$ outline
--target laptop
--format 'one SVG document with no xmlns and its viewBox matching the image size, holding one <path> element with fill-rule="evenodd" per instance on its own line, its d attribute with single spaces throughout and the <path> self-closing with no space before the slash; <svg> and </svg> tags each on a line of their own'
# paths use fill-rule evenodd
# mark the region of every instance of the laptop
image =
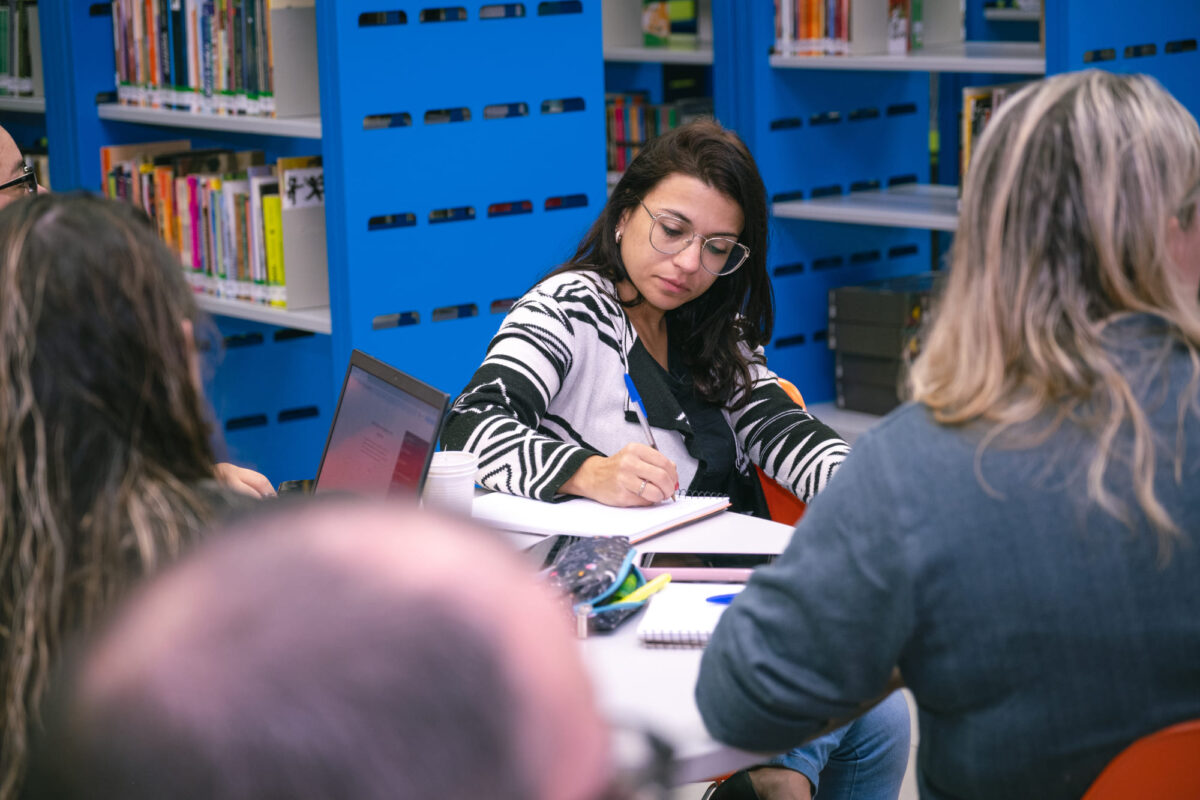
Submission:
<svg viewBox="0 0 1200 800">
<path fill-rule="evenodd" d="M 387 497 L 401 495 L 420 496 L 450 401 L 449 395 L 358 350 L 353 350 L 315 481 L 314 494 L 335 491 L 374 497 Z"/>
</svg>

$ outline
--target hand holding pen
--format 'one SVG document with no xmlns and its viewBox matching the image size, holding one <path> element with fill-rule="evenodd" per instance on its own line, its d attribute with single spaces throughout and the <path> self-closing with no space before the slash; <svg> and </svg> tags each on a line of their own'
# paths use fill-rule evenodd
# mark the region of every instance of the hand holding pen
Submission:
<svg viewBox="0 0 1200 800">
<path fill-rule="evenodd" d="M 648 443 L 631 442 L 611 456 L 591 456 L 580 467 L 559 489 L 560 493 L 584 496 L 610 506 L 645 506 L 656 505 L 669 497 L 673 498 L 679 484 L 675 464 L 654 447 L 654 441 L 638 398 L 636 402 L 640 420 Z"/>
<path fill-rule="evenodd" d="M 635 411 L 644 434 L 650 447 L 657 451 L 658 448 L 648 421 L 648 415 L 644 404 L 630 375 L 625 372 L 624 379 L 629 395 L 635 406 Z M 678 481 L 670 494 L 673 503 L 677 499 L 675 494 L 678 489 Z"/>
<path fill-rule="evenodd" d="M 661 502 L 672 495 L 678 483 L 674 465 L 668 458 L 647 445 L 635 442 L 627 445 L 611 457 L 595 456 L 588 458 L 574 475 L 560 487 L 560 492 L 586 497 L 610 506 L 650 506 Z"/>
</svg>

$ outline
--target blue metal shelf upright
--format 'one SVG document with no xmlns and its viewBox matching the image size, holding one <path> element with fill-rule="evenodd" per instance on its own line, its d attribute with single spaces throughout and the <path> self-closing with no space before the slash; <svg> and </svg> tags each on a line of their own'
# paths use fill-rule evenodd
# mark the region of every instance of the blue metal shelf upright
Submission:
<svg viewBox="0 0 1200 800">
<path fill-rule="evenodd" d="M 415 3 L 392 3 L 403 8 L 379 14 L 377 2 L 318 3 L 320 72 L 326 172 L 330 184 L 327 209 L 335 374 L 345 367 L 351 347 L 360 348 L 453 394 L 463 389 L 508 306 L 552 266 L 563 262 L 605 201 L 603 77 L 600 2 L 465 3 L 441 10 Z"/>
<path fill-rule="evenodd" d="M 1200 115 L 1200 49 L 1200 4 L 1191 0 L 1160 0 L 1133 4 L 1110 0 L 1043 0 L 1046 6 L 1047 74 L 1091 68 L 1123 73 L 1138 72 L 1155 76 L 1195 117 Z"/>
</svg>

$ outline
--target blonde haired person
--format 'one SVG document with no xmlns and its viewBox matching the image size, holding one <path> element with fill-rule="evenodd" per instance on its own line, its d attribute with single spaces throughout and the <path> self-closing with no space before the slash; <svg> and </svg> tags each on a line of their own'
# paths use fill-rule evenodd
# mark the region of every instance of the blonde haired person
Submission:
<svg viewBox="0 0 1200 800">
<path fill-rule="evenodd" d="M 1027 88 L 1005 105 L 987 128 L 968 176 L 948 284 L 912 377 L 913 399 L 860 439 L 830 486 L 814 499 L 782 559 L 757 574 L 726 613 L 704 658 L 696 694 L 706 723 L 717 738 L 751 750 L 781 751 L 831 723 L 852 717 L 884 690 L 897 667 L 917 700 L 920 726 L 919 780 L 923 798 L 1078 798 L 1116 753 L 1145 733 L 1200 715 L 1200 491 L 1200 306 L 1200 130 L 1192 116 L 1152 78 L 1091 71 L 1061 75 Z"/>
<path fill-rule="evenodd" d="M 215 462 L 197 370 L 193 327 L 198 311 L 176 260 L 141 213 L 123 204 L 84 195 L 38 194 L 0 210 L 0 503 L 0 735 L 0 800 L 14 798 L 24 773 L 31 730 L 35 729 L 46 684 L 67 634 L 86 628 L 135 581 L 183 552 L 203 525 L 232 502 L 229 486 L 254 495 L 272 492 L 259 474 Z"/>
</svg>

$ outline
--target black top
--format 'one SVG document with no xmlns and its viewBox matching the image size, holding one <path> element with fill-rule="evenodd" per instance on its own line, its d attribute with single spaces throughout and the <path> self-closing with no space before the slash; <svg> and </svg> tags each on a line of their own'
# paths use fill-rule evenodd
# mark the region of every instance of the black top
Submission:
<svg viewBox="0 0 1200 800">
<path fill-rule="evenodd" d="M 663 379 L 683 411 L 692 430 L 693 440 L 688 443 L 688 449 L 699 461 L 696 475 L 686 491 L 690 494 L 728 495 L 731 501 L 731 511 L 765 517 L 769 516 L 760 486 L 747 481 L 746 477 L 738 472 L 735 462 L 736 447 L 733 432 L 719 404 L 709 403 L 697 395 L 693 381 L 677 348 L 669 344 L 667 371 L 658 365 Z"/>
</svg>

